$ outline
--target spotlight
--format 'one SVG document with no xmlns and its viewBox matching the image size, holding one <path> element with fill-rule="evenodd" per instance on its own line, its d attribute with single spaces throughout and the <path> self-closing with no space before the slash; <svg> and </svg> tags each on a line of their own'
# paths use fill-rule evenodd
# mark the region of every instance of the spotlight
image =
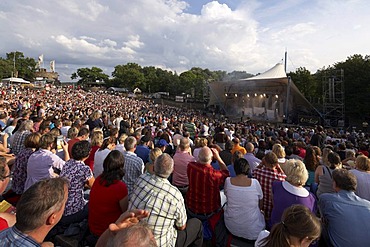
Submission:
<svg viewBox="0 0 370 247">
<path fill-rule="evenodd" d="M 226 98 L 228 95 L 226 92 L 225 94 Z"/>
<path fill-rule="evenodd" d="M 250 96 L 248 93 L 247 95 L 248 99 Z"/>
<path fill-rule="evenodd" d="M 261 93 L 260 97 L 263 98 L 263 95 Z"/>
<path fill-rule="evenodd" d="M 266 94 L 264 92 L 263 97 L 266 97 Z"/>
<path fill-rule="evenodd" d="M 257 93 L 256 92 L 254 96 L 257 97 Z"/>
<path fill-rule="evenodd" d="M 235 92 L 234 96 L 237 97 L 238 96 Z"/>
<path fill-rule="evenodd" d="M 280 97 L 276 94 L 275 97 L 276 98 Z"/>
</svg>

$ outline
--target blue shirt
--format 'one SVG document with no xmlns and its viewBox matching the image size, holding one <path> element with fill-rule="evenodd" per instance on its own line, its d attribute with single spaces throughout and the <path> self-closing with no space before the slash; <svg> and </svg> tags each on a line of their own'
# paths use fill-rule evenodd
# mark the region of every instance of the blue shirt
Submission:
<svg viewBox="0 0 370 247">
<path fill-rule="evenodd" d="M 6 246 L 7 247 L 38 247 L 42 246 L 38 244 L 35 240 L 19 231 L 15 226 L 12 226 L 14 227 L 8 228 L 0 232 L 0 239 L 1 239 L 0 243 L 0 247 Z"/>
<path fill-rule="evenodd" d="M 328 232 L 329 238 L 332 244 L 339 247 L 346 246 L 360 247 L 363 246 L 370 246 L 369 230 L 370 228 L 370 202 L 359 197 L 354 192 L 342 190 L 337 193 L 324 193 L 319 198 L 319 205 L 322 216 Z"/>
<path fill-rule="evenodd" d="M 139 158 L 140 157 L 143 161 L 145 165 L 148 161 L 149 163 L 149 156 L 150 150 L 147 146 L 143 145 L 137 145 L 136 148 L 135 152 Z"/>
</svg>

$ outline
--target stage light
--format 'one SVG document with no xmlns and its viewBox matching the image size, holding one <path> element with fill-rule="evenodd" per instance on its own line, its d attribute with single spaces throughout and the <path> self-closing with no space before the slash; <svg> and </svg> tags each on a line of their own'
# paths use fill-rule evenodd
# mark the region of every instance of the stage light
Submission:
<svg viewBox="0 0 370 247">
<path fill-rule="evenodd" d="M 248 93 L 247 95 L 248 99 L 250 96 Z"/>
<path fill-rule="evenodd" d="M 257 93 L 256 92 L 254 96 L 257 97 Z"/>
<path fill-rule="evenodd" d="M 237 97 L 238 96 L 235 92 L 234 96 Z"/>
<path fill-rule="evenodd" d="M 261 93 L 260 97 L 263 98 L 263 95 Z"/>
<path fill-rule="evenodd" d="M 266 97 L 266 94 L 264 92 L 263 97 Z"/>
<path fill-rule="evenodd" d="M 276 98 L 280 97 L 276 94 L 275 97 Z"/>
<path fill-rule="evenodd" d="M 226 98 L 228 95 L 226 92 L 225 94 Z"/>
</svg>

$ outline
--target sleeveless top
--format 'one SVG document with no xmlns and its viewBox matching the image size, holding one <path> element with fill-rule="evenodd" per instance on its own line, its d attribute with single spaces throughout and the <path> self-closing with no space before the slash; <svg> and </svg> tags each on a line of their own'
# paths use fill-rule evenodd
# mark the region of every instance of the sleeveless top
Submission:
<svg viewBox="0 0 370 247">
<path fill-rule="evenodd" d="M 326 166 L 322 166 L 323 168 L 323 175 L 319 176 L 319 183 L 317 193 L 316 193 L 318 197 L 322 194 L 325 193 L 333 193 L 335 192 L 333 186 L 332 172 L 335 170 Z"/>
</svg>

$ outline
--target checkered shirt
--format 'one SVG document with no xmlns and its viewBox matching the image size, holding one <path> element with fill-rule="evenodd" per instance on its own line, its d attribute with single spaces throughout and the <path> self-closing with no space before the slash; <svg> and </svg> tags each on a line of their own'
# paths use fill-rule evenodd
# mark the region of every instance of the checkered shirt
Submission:
<svg viewBox="0 0 370 247">
<path fill-rule="evenodd" d="M 21 131 L 23 132 L 17 131 L 14 135 L 12 145 L 11 144 L 12 152 L 15 154 L 13 155 L 18 155 L 21 150 L 25 148 L 25 140 L 28 135 L 32 133 L 31 132 L 27 130 L 28 131 Z"/>
<path fill-rule="evenodd" d="M 187 218 L 185 206 L 183 198 L 179 190 L 171 184 L 167 179 L 159 177 L 155 175 L 147 174 L 143 174 L 137 179 L 134 190 L 130 199 L 129 205 L 129 209 L 144 209 L 150 212 L 147 222 L 152 231 L 159 247 L 170 247 L 175 246 L 177 235 L 177 231 L 174 226 L 181 227 L 187 223 Z"/>
<path fill-rule="evenodd" d="M 283 171 L 279 165 L 278 165 L 274 168 L 269 168 L 265 166 L 260 167 L 256 167 L 253 172 L 253 177 L 257 179 L 259 182 L 261 186 L 263 193 L 263 203 L 262 210 L 263 210 L 265 214 L 265 218 L 268 219 L 270 218 L 272 209 L 272 182 L 277 180 L 280 181 L 285 181 L 286 176 Z"/>
<path fill-rule="evenodd" d="M 143 160 L 134 153 L 129 151 L 125 151 L 123 155 L 124 155 L 124 168 L 125 174 L 123 180 L 126 184 L 128 189 L 129 196 L 130 196 L 133 190 L 136 180 L 144 171 L 144 165 Z"/>
</svg>

